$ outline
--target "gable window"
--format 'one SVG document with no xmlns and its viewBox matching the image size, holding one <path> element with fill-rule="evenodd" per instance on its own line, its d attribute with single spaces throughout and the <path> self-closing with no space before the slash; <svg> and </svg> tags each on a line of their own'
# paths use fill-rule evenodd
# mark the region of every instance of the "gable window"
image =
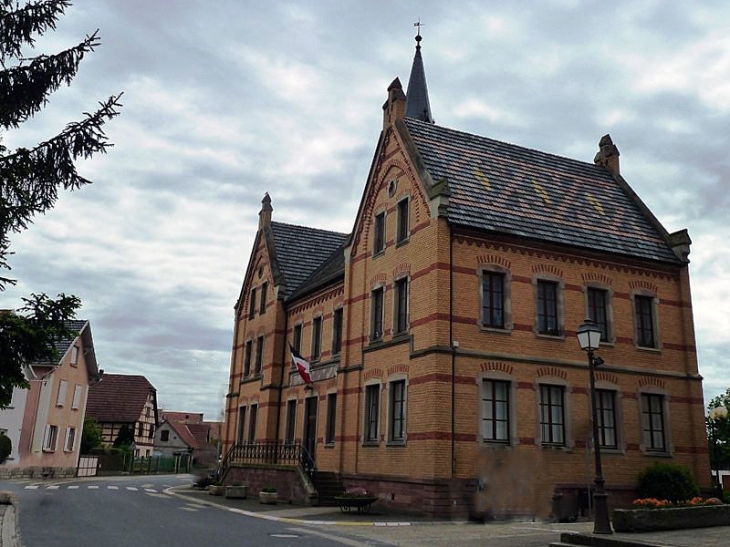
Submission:
<svg viewBox="0 0 730 547">
<path fill-rule="evenodd" d="M 248 319 L 253 319 L 253 318 L 255 314 L 256 306 L 256 289 L 252 288 L 250 292 L 249 309 Z"/>
<path fill-rule="evenodd" d="M 58 433 L 58 427 L 55 425 L 46 425 L 44 433 L 44 438 L 42 448 L 43 451 L 55 451 L 57 447 Z"/>
<path fill-rule="evenodd" d="M 337 397 L 336 393 L 331 393 L 327 395 L 327 414 L 326 421 L 325 444 L 332 445 L 335 443 L 336 422 L 336 411 Z"/>
<path fill-rule="evenodd" d="M 334 310 L 333 317 L 333 329 L 332 352 L 333 355 L 336 355 L 340 353 L 342 348 L 342 340 L 343 318 L 343 308 L 339 308 Z"/>
<path fill-rule="evenodd" d="M 372 291 L 371 296 L 371 329 L 370 336 L 371 340 L 378 340 L 382 338 L 383 334 L 383 327 L 384 293 L 385 289 L 382 287 Z"/>
<path fill-rule="evenodd" d="M 655 332 L 654 309 L 654 298 L 650 296 L 646 296 L 636 295 L 634 299 L 635 309 L 636 339 L 637 346 L 651 348 L 657 348 Z"/>
<path fill-rule="evenodd" d="M 83 394 L 83 389 L 81 385 L 75 384 L 74 391 L 71 408 L 75 410 L 79 409 L 81 400 L 82 392 Z"/>
<path fill-rule="evenodd" d="M 374 444 L 379 442 L 379 420 L 380 398 L 380 384 L 371 384 L 366 386 L 365 399 L 365 413 L 364 442 L 367 444 Z"/>
<path fill-rule="evenodd" d="M 601 331 L 601 342 L 609 342 L 609 335 L 608 312 L 607 306 L 608 302 L 608 292 L 604 289 L 589 287 L 586 293 L 588 301 L 588 316 Z"/>
<path fill-rule="evenodd" d="M 246 407 L 240 407 L 239 410 L 238 420 L 237 437 L 237 443 L 242 445 L 245 441 L 245 436 L 244 436 L 246 417 Z"/>
<path fill-rule="evenodd" d="M 169 442 L 169 430 L 162 430 L 160 433 L 160 440 L 163 442 Z"/>
<path fill-rule="evenodd" d="M 666 452 L 666 440 L 664 410 L 664 396 L 655 394 L 641 394 L 641 418 L 644 446 L 647 451 L 662 452 Z"/>
<path fill-rule="evenodd" d="M 296 415 L 297 405 L 297 400 L 294 399 L 287 402 L 287 412 L 285 436 L 285 444 L 294 444 L 295 432 Z"/>
<path fill-rule="evenodd" d="M 410 232 L 409 231 L 409 199 L 407 198 L 398 202 L 397 207 L 397 219 L 396 242 L 397 244 L 408 240 Z"/>
<path fill-rule="evenodd" d="M 264 282 L 261 287 L 260 304 L 259 314 L 265 314 L 267 304 L 266 301 L 268 290 L 268 282 Z"/>
<path fill-rule="evenodd" d="M 375 216 L 374 223 L 373 254 L 377 254 L 383 251 L 385 247 L 385 213 L 381 212 Z"/>
<path fill-rule="evenodd" d="M 482 407 L 481 411 L 482 419 L 482 438 L 484 442 L 505 443 L 509 443 L 510 439 L 509 405 L 510 381 L 486 379 L 482 381 Z"/>
<path fill-rule="evenodd" d="M 144 433 L 144 424 L 141 422 L 139 422 L 137 428 L 137 435 L 138 437 L 142 437 Z"/>
<path fill-rule="evenodd" d="M 257 374 L 261 373 L 262 369 L 263 354 L 263 350 L 264 336 L 259 336 L 257 339 L 256 349 L 256 353 L 255 368 L 254 373 Z"/>
<path fill-rule="evenodd" d="M 597 421 L 598 425 L 600 447 L 605 448 L 614 449 L 618 448 L 617 434 L 616 423 L 617 425 L 616 414 L 616 392 L 609 390 L 599 390 L 596 390 Z"/>
<path fill-rule="evenodd" d="M 558 319 L 558 282 L 539 279 L 537 282 L 537 329 L 539 334 L 552 335 L 560 335 L 560 329 Z"/>
<path fill-rule="evenodd" d="M 78 354 L 79 350 L 78 346 L 74 345 L 71 348 L 70 365 L 75 367 L 76 365 L 77 367 L 78 359 Z"/>
<path fill-rule="evenodd" d="M 505 329 L 505 293 L 504 289 L 505 281 L 505 274 L 500 272 L 488 271 L 482 271 L 482 324 L 484 327 Z"/>
<path fill-rule="evenodd" d="M 551 385 L 540 385 L 540 411 L 541 439 L 543 445 L 554 445 L 565 446 L 565 420 L 564 397 L 565 389 L 563 386 Z"/>
<path fill-rule="evenodd" d="M 57 397 L 56 406 L 61 407 L 65 405 L 67 390 L 67 380 L 60 380 L 58 390 Z"/>
<path fill-rule="evenodd" d="M 248 442 L 253 443 L 256 438 L 257 413 L 258 405 L 251 405 L 250 410 L 249 421 Z"/>
<path fill-rule="evenodd" d="M 314 361 L 319 360 L 321 356 L 321 342 L 322 320 L 322 316 L 313 318 L 312 324 L 312 333 L 311 356 L 311 360 Z"/>
<path fill-rule="evenodd" d="M 395 284 L 395 311 L 394 316 L 395 320 L 394 329 L 396 334 L 403 333 L 408 330 L 408 307 L 409 285 L 407 277 L 396 281 Z"/>
<path fill-rule="evenodd" d="M 250 375 L 251 369 L 252 344 L 252 340 L 247 340 L 244 351 L 244 367 L 243 376 L 246 377 Z"/>
<path fill-rule="evenodd" d="M 405 443 L 406 407 L 406 380 L 402 379 L 390 382 L 389 387 L 389 407 L 388 440 L 391 443 Z"/>
<path fill-rule="evenodd" d="M 68 427 L 66 431 L 66 438 L 64 448 L 64 452 L 73 452 L 74 448 L 76 433 L 76 428 L 72 427 Z"/>
</svg>

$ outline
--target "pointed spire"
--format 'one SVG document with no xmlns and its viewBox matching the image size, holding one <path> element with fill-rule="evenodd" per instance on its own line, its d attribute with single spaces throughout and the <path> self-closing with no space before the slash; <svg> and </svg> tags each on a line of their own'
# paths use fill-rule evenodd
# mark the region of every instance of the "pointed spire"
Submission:
<svg viewBox="0 0 730 547">
<path fill-rule="evenodd" d="M 406 106 L 406 117 L 415 118 L 430 123 L 434 123 L 431 112 L 423 63 L 420 43 L 422 39 L 420 32 L 420 28 L 422 24 L 420 20 L 413 25 L 419 29 L 416 38 L 416 51 L 408 83 Z"/>
<path fill-rule="evenodd" d="M 259 229 L 260 229 L 271 224 L 271 219 L 273 208 L 271 205 L 271 199 L 267 191 L 262 201 L 262 206 L 261 210 L 259 214 Z"/>
</svg>

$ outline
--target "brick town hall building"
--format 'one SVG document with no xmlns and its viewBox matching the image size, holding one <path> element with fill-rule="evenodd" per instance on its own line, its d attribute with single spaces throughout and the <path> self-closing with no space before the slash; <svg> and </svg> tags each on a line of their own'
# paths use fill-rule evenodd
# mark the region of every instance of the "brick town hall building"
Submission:
<svg viewBox="0 0 730 547">
<path fill-rule="evenodd" d="M 237 304 L 223 450 L 228 475 L 248 482 L 263 481 L 262 461 L 279 462 L 282 447 L 297 447 L 300 462 L 314 463 L 314 478 L 329 471 L 345 487 L 360 486 L 380 497 L 379 503 L 442 516 L 472 513 L 548 515 L 554 490 L 589 489 L 593 476 L 588 363 L 576 340 L 576 328 L 589 316 L 603 331 L 596 380 L 603 471 L 611 507 L 632 500 L 638 472 L 655 461 L 684 463 L 705 489 L 711 486 L 701 377 L 698 372 L 688 269 L 690 240 L 686 230 L 669 234 L 620 174 L 618 148 L 604 135 L 593 163 L 570 159 L 435 125 L 429 103 L 419 37 L 406 95 L 398 79 L 391 83 L 383 110 L 383 127 L 350 234 L 275 222 L 270 196 L 264 197 L 255 240 Z M 306 386 L 292 364 L 289 343 L 311 364 L 312 386 Z M 306 487 L 280 486 L 279 497 L 306 500 Z"/>
</svg>

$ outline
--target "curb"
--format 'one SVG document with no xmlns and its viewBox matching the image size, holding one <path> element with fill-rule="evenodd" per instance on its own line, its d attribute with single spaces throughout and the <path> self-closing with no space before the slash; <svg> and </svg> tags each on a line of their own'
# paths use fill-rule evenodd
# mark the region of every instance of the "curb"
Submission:
<svg viewBox="0 0 730 547">
<path fill-rule="evenodd" d="M 6 499 L 7 503 L 5 512 L 0 522 L 0 547 L 22 547 L 17 526 L 17 498 L 14 494 L 7 492 L 2 492 L 3 495 L 7 495 Z"/>
<path fill-rule="evenodd" d="M 287 517 L 279 517 L 226 506 L 212 501 L 205 501 L 205 505 L 210 505 L 220 509 L 250 517 L 273 521 L 302 525 L 321 525 L 334 526 L 357 527 L 395 527 L 410 526 L 414 524 L 407 521 L 390 522 L 382 521 L 356 522 L 347 522 L 332 520 L 312 520 Z M 164 493 L 172 495 L 200 504 L 201 502 L 198 498 L 174 491 L 176 487 L 172 487 L 164 490 Z"/>
</svg>

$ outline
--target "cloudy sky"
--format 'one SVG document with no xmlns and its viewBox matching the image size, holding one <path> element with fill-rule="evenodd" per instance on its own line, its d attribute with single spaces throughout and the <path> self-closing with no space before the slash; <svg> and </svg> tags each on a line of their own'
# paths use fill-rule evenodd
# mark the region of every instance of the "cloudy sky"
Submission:
<svg viewBox="0 0 730 547">
<path fill-rule="evenodd" d="M 71 46 L 99 27 L 102 45 L 84 61 L 73 85 L 54 94 L 48 107 L 24 128 L 2 135 L 6 146 L 29 145 L 49 137 L 111 95 L 124 90 L 122 114 L 107 127 L 114 149 L 79 166 L 94 185 L 61 196 L 55 210 L 36 220 L 29 230 L 13 237 L 12 274 L 20 283 L 0 295 L 0 307 L 20 307 L 20 297 L 35 292 L 76 294 L 84 301 L 79 317 L 90 320 L 100 367 L 112 373 L 143 374 L 157 387 L 159 404 L 169 409 L 205 412 L 207 420 L 220 418 L 229 370 L 234 306 L 247 263 L 264 191 L 271 194 L 275 220 L 350 232 L 381 125 L 387 85 L 398 75 L 405 88 L 414 52 L 414 21 L 423 20 L 423 52 L 432 109 L 437 124 L 591 162 L 601 136 L 609 132 L 620 150 L 622 174 L 670 232 L 688 227 L 693 240 L 691 272 L 699 358 L 707 400 L 730 387 L 727 366 L 730 344 L 730 226 L 728 221 L 730 161 L 730 6 L 727 1 L 616 0 L 611 2 L 571 0 L 445 2 L 441 1 L 317 1 L 79 0 L 37 45 L 37 53 L 50 53 Z"/>
</svg>

